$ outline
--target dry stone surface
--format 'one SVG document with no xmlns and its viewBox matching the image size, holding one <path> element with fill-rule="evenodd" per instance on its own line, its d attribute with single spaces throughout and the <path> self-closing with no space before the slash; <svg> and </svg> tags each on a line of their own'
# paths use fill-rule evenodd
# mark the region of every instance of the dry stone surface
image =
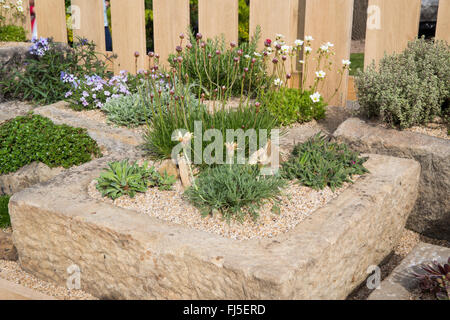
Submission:
<svg viewBox="0 0 450 320">
<path fill-rule="evenodd" d="M 357 118 L 352 118 L 342 123 L 333 135 L 340 141 L 348 143 L 353 148 L 362 152 L 376 153 L 405 158 L 416 159 L 421 165 L 421 172 L 419 197 L 413 212 L 410 217 L 407 224 L 408 228 L 430 237 L 441 239 L 450 240 L 450 141 L 422 134 L 379 127 L 370 125 Z"/>
</svg>

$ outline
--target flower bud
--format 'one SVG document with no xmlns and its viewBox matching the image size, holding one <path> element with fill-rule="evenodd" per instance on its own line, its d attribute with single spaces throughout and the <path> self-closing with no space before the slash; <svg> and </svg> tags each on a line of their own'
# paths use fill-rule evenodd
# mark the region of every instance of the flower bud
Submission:
<svg viewBox="0 0 450 320">
<path fill-rule="evenodd" d="M 149 53 L 148 51 L 148 56 L 152 58 L 152 56 L 153 58 L 155 54 L 153 53 L 155 52 L 150 51 Z"/>
<path fill-rule="evenodd" d="M 184 39 L 185 37 L 184 33 L 181 33 L 179 36 L 180 39 Z"/>
<path fill-rule="evenodd" d="M 134 54 L 134 55 L 137 59 L 140 55 L 138 51 L 137 50 Z"/>
<path fill-rule="evenodd" d="M 277 58 L 273 58 L 272 62 L 275 64 L 279 63 L 278 62 L 278 59 Z"/>
<path fill-rule="evenodd" d="M 203 37 L 201 33 L 197 33 L 196 35 L 196 39 L 199 40 L 203 38 L 201 37 Z"/>
<path fill-rule="evenodd" d="M 270 47 L 272 42 L 270 39 L 266 39 L 264 43 L 264 44 L 266 47 Z"/>
<path fill-rule="evenodd" d="M 179 53 L 181 53 L 183 49 L 182 48 L 181 46 L 176 46 L 176 51 Z"/>
<path fill-rule="evenodd" d="M 230 47 L 232 48 L 236 47 L 237 43 L 236 45 L 236 42 L 232 41 L 231 43 L 230 41 Z"/>
</svg>

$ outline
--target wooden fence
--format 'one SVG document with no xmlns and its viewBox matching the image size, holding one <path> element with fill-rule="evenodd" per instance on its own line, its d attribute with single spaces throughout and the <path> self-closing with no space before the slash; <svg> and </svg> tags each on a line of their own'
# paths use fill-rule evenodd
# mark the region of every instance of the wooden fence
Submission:
<svg viewBox="0 0 450 320">
<path fill-rule="evenodd" d="M 276 33 L 284 34 L 288 43 L 292 43 L 296 39 L 303 39 L 307 35 L 314 36 L 314 50 L 322 43 L 333 42 L 336 54 L 333 58 L 335 67 L 341 67 L 341 60 L 350 58 L 351 35 L 354 0 L 250 0 L 250 32 L 254 31 L 258 24 L 262 28 L 261 47 L 265 38 L 274 39 Z M 404 49 L 408 41 L 417 37 L 421 4 L 421 0 L 369 0 L 368 16 L 366 36 L 365 66 L 373 61 L 377 62 L 386 53 L 398 52 Z M 110 0 L 111 6 L 112 36 L 114 53 L 118 55 L 114 68 L 115 73 L 123 69 L 134 73 L 137 64 L 138 69 L 147 68 L 144 0 Z M 186 31 L 189 25 L 189 0 L 153 0 L 154 36 L 155 51 L 160 55 L 161 61 L 166 62 L 168 56 L 179 42 L 179 34 Z M 223 34 L 228 41 L 238 41 L 238 0 L 199 0 L 199 29 L 207 38 Z M 76 27 L 73 31 L 75 36 L 81 36 L 96 42 L 100 51 L 105 49 L 103 6 L 103 0 L 72 0 L 72 10 Z M 63 0 L 35 0 L 38 36 L 51 37 L 58 41 L 67 42 L 66 21 L 66 9 Z M 440 0 L 436 38 L 450 41 L 450 0 Z M 335 105 L 343 105 L 347 97 L 347 73 L 340 90 L 331 103 Z M 326 81 L 323 92 L 324 96 L 330 96 L 338 84 L 339 77 L 330 75 Z M 141 56 L 136 60 L 134 52 L 139 52 Z"/>
</svg>

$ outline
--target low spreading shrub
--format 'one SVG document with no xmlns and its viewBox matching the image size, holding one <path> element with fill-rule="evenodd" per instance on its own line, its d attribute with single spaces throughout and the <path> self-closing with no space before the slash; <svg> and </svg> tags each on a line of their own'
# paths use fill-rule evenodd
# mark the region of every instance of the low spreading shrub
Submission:
<svg viewBox="0 0 450 320">
<path fill-rule="evenodd" d="M 0 125 L 0 174 L 4 174 L 16 171 L 22 167 L 35 161 L 41 162 L 51 167 L 56 167 L 60 166 L 67 168 L 87 162 L 93 158 L 101 155 L 100 149 L 96 142 L 87 133 L 86 129 L 79 128 L 75 128 L 65 125 L 55 125 L 50 119 L 37 115 L 29 115 L 25 116 L 19 116 Z"/>
<path fill-rule="evenodd" d="M 263 106 L 266 108 L 276 117 L 280 124 L 285 125 L 289 125 L 296 122 L 302 123 L 304 122 L 308 122 L 314 119 L 317 120 L 321 119 L 325 117 L 326 105 L 322 97 L 320 97 L 320 102 L 313 102 L 311 98 L 312 92 L 306 90 L 302 92 L 302 91 L 296 89 L 283 87 L 277 90 L 267 92 L 262 100 L 263 102 Z"/>
<path fill-rule="evenodd" d="M 442 116 L 444 102 L 450 98 L 450 46 L 442 41 L 429 41 L 422 38 L 409 43 L 407 48 L 404 52 L 383 57 L 377 70 L 374 63 L 363 72 L 359 71 L 356 78 L 361 114 L 370 117 L 379 117 L 384 122 L 390 125 L 405 128 L 430 122 L 437 116 Z"/>
<path fill-rule="evenodd" d="M 110 122 L 120 126 L 133 127 L 137 127 L 146 123 L 151 115 L 152 110 L 145 105 L 142 98 L 139 94 L 133 94 L 110 99 L 110 100 L 105 103 L 102 109 L 107 115 L 107 120 Z"/>
<path fill-rule="evenodd" d="M 0 41 L 11 42 L 24 42 L 28 39 L 26 39 L 26 34 L 24 28 L 17 26 L 12 25 L 8 25 L 6 26 L 0 26 Z"/>
<path fill-rule="evenodd" d="M 54 43 L 51 39 L 41 38 L 33 40 L 33 44 L 30 48 L 30 57 L 26 59 L 24 64 L 18 63 L 11 67 L 0 69 L 0 89 L 5 99 L 13 99 L 28 100 L 38 104 L 49 104 L 64 100 L 66 93 L 73 88 L 70 83 L 61 81 L 61 77 L 64 73 L 76 75 L 80 80 L 86 75 L 91 75 L 95 74 L 102 78 L 106 77 L 107 71 L 105 62 L 95 50 L 95 43 L 82 39 L 75 43 L 73 48 L 68 47 Z"/>
<path fill-rule="evenodd" d="M 167 171 L 162 175 L 152 167 L 148 168 L 148 162 L 145 162 L 141 167 L 136 163 L 129 163 L 127 159 L 119 162 L 109 162 L 106 171 L 102 172 L 99 178 L 96 187 L 101 193 L 104 198 L 106 196 L 114 200 L 124 195 L 127 195 L 133 198 L 137 192 L 145 193 L 149 187 L 157 187 L 161 190 L 170 190 L 176 179 L 174 176 L 168 176 Z"/>
<path fill-rule="evenodd" d="M 282 176 L 291 180 L 298 180 L 299 183 L 314 189 L 322 189 L 328 186 L 333 190 L 342 186 L 344 182 L 351 182 L 352 175 L 361 175 L 369 171 L 362 165 L 368 158 L 360 158 L 359 153 L 351 151 L 345 144 L 338 144 L 329 141 L 319 133 L 304 143 L 295 146 L 290 159 L 282 164 Z"/>
<path fill-rule="evenodd" d="M 2 195 L 1 197 L 0 195 L 0 228 L 5 228 L 10 226 L 10 218 L 9 214 L 8 207 L 10 196 L 6 195 Z"/>
<path fill-rule="evenodd" d="M 282 190 L 286 185 L 286 181 L 277 175 L 262 176 L 258 165 L 243 165 L 235 164 L 233 165 L 224 165 L 207 168 L 198 175 L 193 185 L 186 190 L 185 194 L 190 201 L 200 210 L 203 216 L 216 212 L 220 212 L 226 220 L 234 219 L 241 221 L 249 214 L 253 219 L 257 219 L 258 215 L 258 211 L 262 205 L 270 201 L 274 202 L 273 211 L 277 211 L 277 204 Z"/>
</svg>

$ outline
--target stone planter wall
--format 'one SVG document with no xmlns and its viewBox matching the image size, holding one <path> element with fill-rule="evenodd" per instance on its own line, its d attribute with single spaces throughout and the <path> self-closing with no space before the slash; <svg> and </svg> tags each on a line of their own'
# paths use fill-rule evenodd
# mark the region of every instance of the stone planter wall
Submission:
<svg viewBox="0 0 450 320">
<path fill-rule="evenodd" d="M 383 154 L 414 159 L 421 164 L 422 171 L 420 181 L 419 197 L 413 212 L 410 217 L 407 224 L 408 228 L 434 238 L 450 240 L 450 141 L 421 134 L 372 126 L 357 118 L 351 118 L 346 121 L 335 131 L 334 135 L 338 141 L 345 142 L 358 151 Z"/>
<path fill-rule="evenodd" d="M 371 173 L 362 177 L 339 196 L 288 233 L 268 239 L 238 241 L 167 222 L 90 198 L 87 187 L 109 160 L 117 159 L 115 154 L 66 171 L 47 184 L 40 184 L 16 194 L 11 198 L 10 207 L 14 241 L 22 268 L 38 277 L 64 285 L 69 275 L 66 268 L 74 264 L 80 268 L 82 289 L 100 298 L 131 299 L 343 299 L 366 278 L 367 267 L 380 262 L 389 254 L 399 237 L 417 196 L 420 168 L 416 161 L 372 154 L 366 165 Z"/>
</svg>

